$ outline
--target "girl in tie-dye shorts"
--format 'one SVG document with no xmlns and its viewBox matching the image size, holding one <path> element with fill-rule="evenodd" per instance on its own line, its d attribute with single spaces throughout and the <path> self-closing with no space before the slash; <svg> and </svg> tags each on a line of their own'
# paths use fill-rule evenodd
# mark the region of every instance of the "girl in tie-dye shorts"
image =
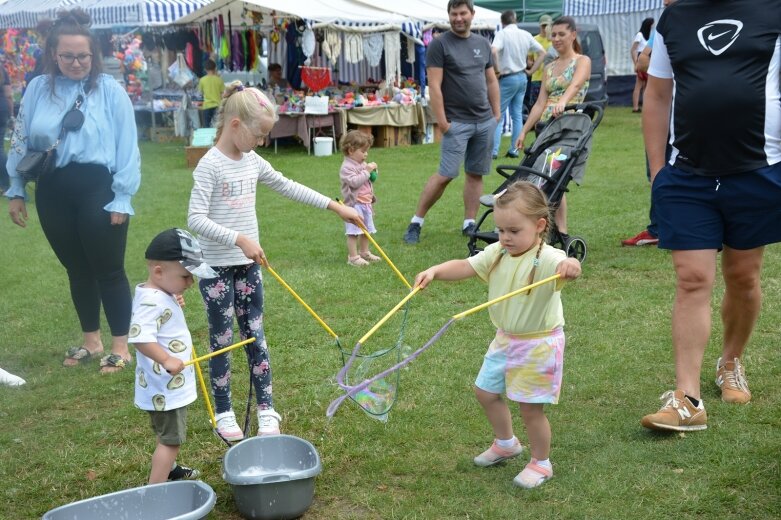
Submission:
<svg viewBox="0 0 781 520">
<path fill-rule="evenodd" d="M 529 182 L 521 181 L 512 184 L 494 196 L 494 221 L 498 231 L 499 242 L 488 245 L 483 251 L 465 260 L 452 260 L 433 266 L 417 275 L 415 285 L 423 289 L 434 279 L 454 281 L 476 276 L 488 284 L 489 299 L 494 302 L 488 309 L 497 332 L 484 357 L 482 366 L 475 383 L 475 394 L 493 430 L 494 441 L 488 449 L 474 458 L 475 464 L 482 467 L 492 466 L 521 455 L 525 449 L 513 432 L 512 413 L 506 400 L 518 403 L 528 438 L 531 460 L 513 480 L 514 484 L 526 488 L 537 487 L 554 476 L 549 456 L 551 445 L 551 430 L 543 405 L 557 403 L 561 389 L 565 340 L 563 310 L 560 293 L 562 282 L 577 278 L 582 273 L 579 262 L 545 242 L 551 216 L 545 195 L 537 186 Z M 512 297 L 500 299 L 512 292 Z"/>
</svg>

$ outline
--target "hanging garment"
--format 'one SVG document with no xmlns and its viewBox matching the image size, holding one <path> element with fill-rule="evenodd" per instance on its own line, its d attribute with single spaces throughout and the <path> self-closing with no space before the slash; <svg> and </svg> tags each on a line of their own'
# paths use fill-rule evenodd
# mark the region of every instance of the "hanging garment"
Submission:
<svg viewBox="0 0 781 520">
<path fill-rule="evenodd" d="M 346 33 L 344 37 L 344 58 L 349 63 L 360 63 L 364 58 L 364 52 L 363 37 L 357 33 Z"/>
<path fill-rule="evenodd" d="M 191 70 L 195 68 L 194 65 L 194 48 L 193 44 L 188 42 L 185 47 L 185 60 L 188 66 Z"/>
<path fill-rule="evenodd" d="M 309 67 L 305 66 L 301 68 L 302 75 L 301 73 L 302 81 L 314 92 L 318 92 L 328 86 L 331 81 L 330 68 L 314 67 Z"/>
<path fill-rule="evenodd" d="M 314 53 L 316 43 L 314 33 L 308 26 L 304 31 L 302 37 L 301 48 L 303 52 L 307 59 L 308 64 L 309 60 Z"/>
<path fill-rule="evenodd" d="M 383 50 L 383 35 L 380 33 L 372 33 L 365 36 L 363 40 L 363 51 L 366 59 L 371 67 L 375 67 L 379 65 Z"/>
<path fill-rule="evenodd" d="M 341 38 L 338 32 L 331 30 L 327 30 L 322 45 L 322 49 L 328 59 L 335 63 L 341 53 Z"/>
<path fill-rule="evenodd" d="M 406 52 L 407 50 L 406 62 L 410 64 L 415 64 L 415 42 L 409 38 L 405 38 L 406 42 Z"/>
<path fill-rule="evenodd" d="M 398 83 L 399 75 L 400 55 L 401 49 L 399 37 L 400 39 L 399 32 L 386 32 L 384 34 L 386 82 L 388 87 L 390 87 Z"/>
</svg>

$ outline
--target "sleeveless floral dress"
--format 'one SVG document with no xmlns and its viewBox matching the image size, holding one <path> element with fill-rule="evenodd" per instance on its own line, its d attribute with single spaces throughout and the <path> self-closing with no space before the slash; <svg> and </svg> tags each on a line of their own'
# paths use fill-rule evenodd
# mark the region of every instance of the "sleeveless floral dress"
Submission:
<svg viewBox="0 0 781 520">
<path fill-rule="evenodd" d="M 567 89 L 570 85 L 575 72 L 575 66 L 578 58 L 573 58 L 559 76 L 552 77 L 553 66 L 559 61 L 555 60 L 546 66 L 547 72 L 547 79 L 544 86 L 548 93 L 547 104 L 540 118 L 540 122 L 547 122 L 552 116 L 553 107 L 557 104 Z M 581 103 L 584 99 L 589 86 L 588 79 L 568 103 L 573 104 Z"/>
</svg>

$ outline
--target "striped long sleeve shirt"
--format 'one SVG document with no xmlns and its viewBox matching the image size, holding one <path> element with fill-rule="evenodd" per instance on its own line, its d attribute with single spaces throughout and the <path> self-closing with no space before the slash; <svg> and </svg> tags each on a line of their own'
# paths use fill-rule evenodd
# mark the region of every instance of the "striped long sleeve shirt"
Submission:
<svg viewBox="0 0 781 520">
<path fill-rule="evenodd" d="M 202 158 L 193 172 L 194 183 L 191 193 L 188 214 L 188 225 L 198 236 L 205 260 L 210 266 L 224 266 L 245 265 L 252 262 L 236 244 L 239 233 L 259 242 L 258 224 L 256 210 L 256 188 L 259 183 L 292 200 L 323 209 L 327 208 L 330 201 L 328 197 L 285 177 L 255 152 L 245 153 L 240 160 L 231 160 L 214 146 Z"/>
</svg>

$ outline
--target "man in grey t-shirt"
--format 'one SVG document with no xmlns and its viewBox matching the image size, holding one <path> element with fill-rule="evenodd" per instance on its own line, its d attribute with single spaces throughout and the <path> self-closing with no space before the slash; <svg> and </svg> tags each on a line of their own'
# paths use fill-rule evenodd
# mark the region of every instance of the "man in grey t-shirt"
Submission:
<svg viewBox="0 0 781 520">
<path fill-rule="evenodd" d="M 473 231 L 483 183 L 482 177 L 490 172 L 494 132 L 500 116 L 500 98 L 498 82 L 494 72 L 490 43 L 484 37 L 471 33 L 471 23 L 474 16 L 473 0 L 448 0 L 448 11 L 451 30 L 434 39 L 429 46 L 427 53 L 427 72 L 431 106 L 442 134 L 440 162 L 438 172 L 429 178 L 420 196 L 416 211 L 403 238 L 408 245 L 418 243 L 425 215 L 442 195 L 450 182 L 458 176 L 460 167 L 463 161 L 466 177 L 464 188 L 464 220 L 462 231 L 466 236 Z"/>
</svg>

